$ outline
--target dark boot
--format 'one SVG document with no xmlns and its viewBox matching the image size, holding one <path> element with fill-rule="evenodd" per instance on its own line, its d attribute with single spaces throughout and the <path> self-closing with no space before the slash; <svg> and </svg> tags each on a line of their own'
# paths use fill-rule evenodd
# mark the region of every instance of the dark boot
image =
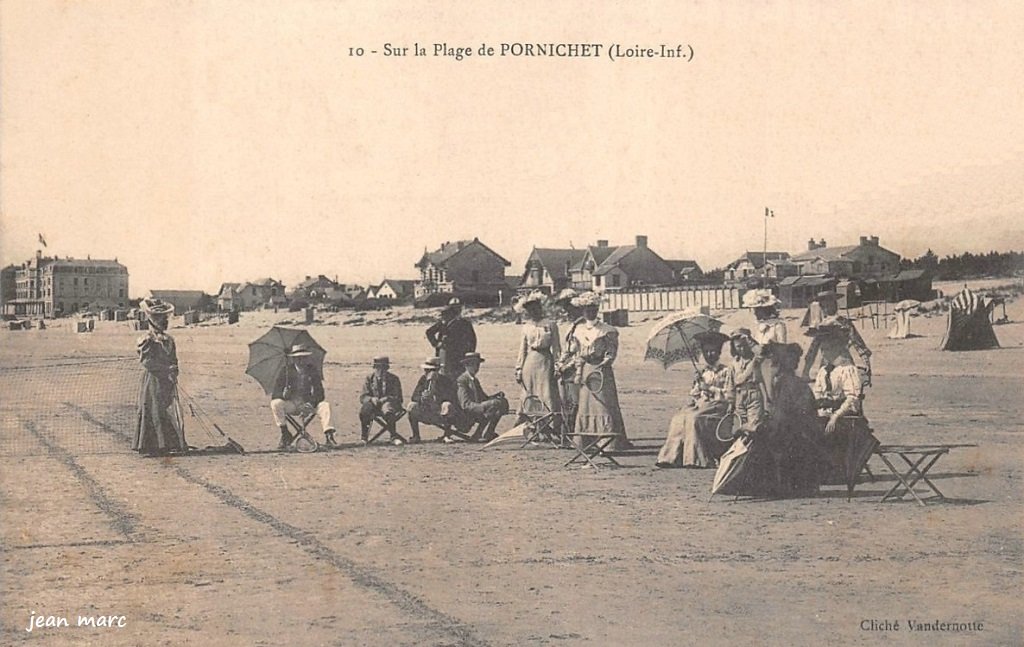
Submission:
<svg viewBox="0 0 1024 647">
<path fill-rule="evenodd" d="M 279 450 L 283 450 L 288 448 L 294 440 L 296 438 L 289 431 L 287 425 L 281 425 L 279 429 L 281 434 L 280 441 L 278 447 Z"/>
<path fill-rule="evenodd" d="M 325 431 L 325 445 L 329 447 L 338 447 L 338 444 L 334 436 L 335 432 L 334 428 L 329 430 Z"/>
</svg>

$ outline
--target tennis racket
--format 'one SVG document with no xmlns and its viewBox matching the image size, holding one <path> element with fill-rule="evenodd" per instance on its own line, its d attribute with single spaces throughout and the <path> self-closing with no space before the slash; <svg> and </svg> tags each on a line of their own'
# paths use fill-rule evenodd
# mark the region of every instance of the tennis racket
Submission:
<svg viewBox="0 0 1024 647">
<path fill-rule="evenodd" d="M 550 412 L 544 403 L 538 396 L 530 395 L 523 400 L 520 411 L 523 415 L 530 416 L 542 416 Z"/>
<path fill-rule="evenodd" d="M 729 442 L 735 439 L 738 432 L 742 425 L 742 419 L 738 412 L 734 411 L 720 419 L 716 426 L 715 435 L 717 439 L 722 442 Z"/>
<path fill-rule="evenodd" d="M 596 394 L 602 391 L 604 383 L 604 375 L 602 370 L 596 370 L 591 372 L 585 377 L 584 382 L 585 385 L 591 392 Z"/>
<path fill-rule="evenodd" d="M 293 445 L 298 453 L 315 453 L 319 448 L 318 444 L 306 431 L 301 431 L 295 440 Z"/>
</svg>

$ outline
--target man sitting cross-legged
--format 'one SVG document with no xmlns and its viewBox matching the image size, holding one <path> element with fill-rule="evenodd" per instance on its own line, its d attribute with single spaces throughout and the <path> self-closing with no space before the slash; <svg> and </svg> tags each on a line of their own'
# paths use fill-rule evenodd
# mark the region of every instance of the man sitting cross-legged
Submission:
<svg viewBox="0 0 1024 647">
<path fill-rule="evenodd" d="M 385 427 L 390 434 L 392 442 L 397 445 L 403 444 L 394 425 L 402 414 L 402 390 L 399 378 L 389 371 L 389 358 L 384 355 L 373 358 L 373 372 L 365 378 L 360 398 L 361 405 L 359 415 L 361 426 L 361 440 L 367 443 L 371 424 L 378 416 L 386 422 Z M 419 438 L 414 436 L 411 442 L 418 442 Z"/>
<path fill-rule="evenodd" d="M 464 371 L 457 379 L 459 402 L 470 424 L 476 423 L 477 427 L 471 436 L 471 440 L 487 441 L 497 436 L 495 429 L 501 418 L 509 412 L 509 405 L 503 393 L 500 392 L 489 396 L 483 390 L 476 376 L 484 359 L 478 353 L 472 352 L 464 354 L 463 363 Z"/>
</svg>

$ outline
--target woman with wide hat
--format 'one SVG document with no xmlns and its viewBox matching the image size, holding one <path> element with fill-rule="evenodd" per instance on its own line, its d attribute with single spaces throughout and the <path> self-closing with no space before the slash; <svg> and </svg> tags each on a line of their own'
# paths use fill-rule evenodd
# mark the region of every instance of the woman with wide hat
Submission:
<svg viewBox="0 0 1024 647">
<path fill-rule="evenodd" d="M 684 467 L 710 467 L 728 448 L 728 444 L 716 439 L 716 428 L 718 423 L 728 412 L 731 405 L 729 385 L 731 368 L 719 362 L 723 345 L 729 337 L 714 330 L 694 335 L 694 339 L 699 345 L 701 357 L 689 395 L 689 402 L 672 418 L 666 439 L 658 455 L 656 466 L 661 468 Z"/>
<path fill-rule="evenodd" d="M 561 353 L 561 340 L 557 324 L 544 316 L 545 294 L 535 290 L 517 304 L 527 315 L 527 321 L 523 324 L 515 370 L 515 380 L 522 386 L 524 398 L 535 395 L 551 412 L 560 412 L 562 408 L 555 370 L 555 362 Z"/>
<path fill-rule="evenodd" d="M 764 387 L 765 405 L 770 411 L 774 398 L 774 384 L 778 369 L 778 349 L 788 341 L 788 337 L 786 325 L 779 315 L 779 299 L 767 289 L 755 289 L 744 293 L 742 304 L 744 308 L 753 310 L 756 324 L 749 336 L 756 346 L 755 351 L 760 359 L 761 380 Z"/>
<path fill-rule="evenodd" d="M 582 436 L 601 434 L 617 434 L 613 449 L 621 450 L 633 447 L 627 437 L 618 398 L 616 381 L 612 365 L 617 356 L 619 335 L 615 328 L 599 320 L 598 316 L 601 301 L 600 294 L 588 292 L 575 297 L 573 304 L 582 309 L 584 320 L 574 331 L 574 341 L 577 347 L 575 382 L 580 388 L 579 403 L 574 428 L 575 433 Z"/>
<path fill-rule="evenodd" d="M 161 455 L 188 450 L 184 435 L 184 427 L 177 394 L 178 363 L 175 342 L 166 332 L 174 306 L 159 299 L 146 299 L 141 302 L 141 310 L 149 323 L 149 332 L 137 341 L 137 352 L 145 370 L 140 389 L 138 423 L 132 448 L 145 455 Z"/>
</svg>

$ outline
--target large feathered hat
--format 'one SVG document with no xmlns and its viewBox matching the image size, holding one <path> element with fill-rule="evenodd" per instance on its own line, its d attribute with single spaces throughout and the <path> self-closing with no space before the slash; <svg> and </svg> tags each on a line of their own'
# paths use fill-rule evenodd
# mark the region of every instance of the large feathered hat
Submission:
<svg viewBox="0 0 1024 647">
<path fill-rule="evenodd" d="M 140 309 L 148 316 L 166 315 L 168 316 L 174 312 L 174 305 L 159 298 L 147 298 L 140 301 Z"/>
<path fill-rule="evenodd" d="M 601 303 L 601 297 L 598 293 L 591 291 L 583 293 L 572 299 L 572 305 L 582 308 L 593 306 L 599 306 Z"/>
<path fill-rule="evenodd" d="M 755 289 L 746 292 L 743 296 L 742 303 L 743 308 L 752 308 L 776 306 L 780 303 L 779 299 L 768 289 Z"/>
</svg>

